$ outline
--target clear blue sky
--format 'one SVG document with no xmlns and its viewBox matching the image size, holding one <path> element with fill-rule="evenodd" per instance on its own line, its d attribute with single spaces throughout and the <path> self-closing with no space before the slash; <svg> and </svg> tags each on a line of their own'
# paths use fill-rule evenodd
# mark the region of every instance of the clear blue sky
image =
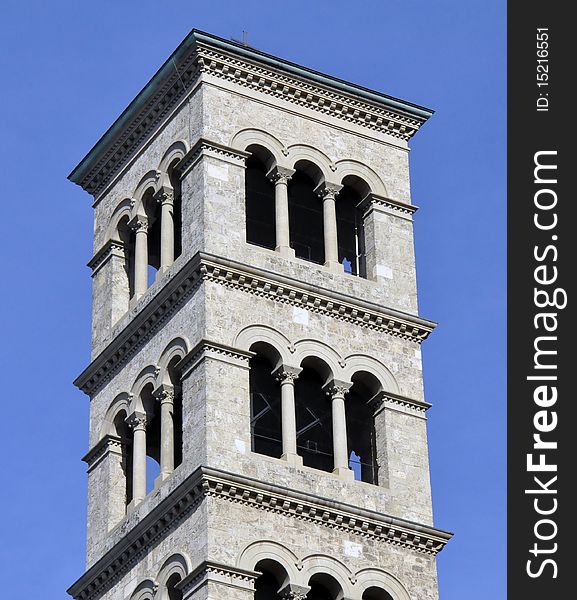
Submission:
<svg viewBox="0 0 577 600">
<path fill-rule="evenodd" d="M 86 489 L 85 465 L 79 461 L 87 449 L 88 399 L 70 383 L 89 362 L 90 272 L 84 265 L 91 256 L 92 211 L 90 197 L 65 178 L 193 26 L 226 37 L 239 37 L 248 29 L 250 43 L 259 49 L 386 93 L 436 109 L 437 113 L 412 141 L 412 201 L 421 207 L 415 218 L 421 315 L 441 323 L 423 348 L 427 400 L 434 405 L 429 414 L 429 433 L 436 526 L 457 532 L 438 560 L 441 600 L 496 600 L 505 598 L 505 1 L 455 0 L 262 1 L 102 0 L 91 2 L 56 0 L 4 0 L 2 8 L 0 121 L 0 253 L 2 260 L 0 307 L 2 384 L 1 476 L 0 580 L 4 599 L 65 599 L 65 589 L 83 572 Z"/>
</svg>

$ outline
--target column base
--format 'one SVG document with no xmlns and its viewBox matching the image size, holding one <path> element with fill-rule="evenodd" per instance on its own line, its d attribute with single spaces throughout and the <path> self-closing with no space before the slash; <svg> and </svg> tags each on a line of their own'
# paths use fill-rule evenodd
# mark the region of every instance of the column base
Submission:
<svg viewBox="0 0 577 600">
<path fill-rule="evenodd" d="M 295 250 L 292 248 L 288 246 L 276 246 L 275 251 L 279 253 L 282 257 L 287 258 L 295 258 Z"/>
<path fill-rule="evenodd" d="M 141 504 L 144 499 L 145 498 L 133 498 L 129 504 L 127 506 L 127 512 L 131 512 L 132 511 L 140 504 Z"/>
<path fill-rule="evenodd" d="M 156 491 L 160 486 L 163 482 L 171 476 L 172 472 L 168 473 L 163 473 L 161 472 L 156 478 L 154 482 L 154 490 Z"/>
<path fill-rule="evenodd" d="M 285 461 L 289 464 L 295 466 L 302 466 L 303 464 L 303 459 L 300 455 L 291 453 L 286 453 L 281 456 L 281 459 Z"/>
<path fill-rule="evenodd" d="M 344 266 L 340 263 L 337 261 L 325 261 L 324 266 L 328 268 L 331 272 L 336 273 L 344 273 Z"/>
<path fill-rule="evenodd" d="M 338 476 L 339 478 L 347 480 L 354 481 L 354 473 L 350 468 L 342 467 L 338 467 L 334 469 L 333 469 L 332 473 Z"/>
</svg>

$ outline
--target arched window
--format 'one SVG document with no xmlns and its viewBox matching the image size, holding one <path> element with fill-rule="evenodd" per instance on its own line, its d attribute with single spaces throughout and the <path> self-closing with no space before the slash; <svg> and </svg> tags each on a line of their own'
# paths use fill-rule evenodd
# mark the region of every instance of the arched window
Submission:
<svg viewBox="0 0 577 600">
<path fill-rule="evenodd" d="M 168 169 L 168 174 L 171 186 L 173 189 L 173 206 L 174 248 L 174 259 L 178 258 L 182 252 L 182 189 L 180 173 L 175 167 L 180 160 L 180 158 L 172 163 Z"/>
<path fill-rule="evenodd" d="M 150 493 L 154 487 L 154 483 L 160 472 L 161 423 L 159 405 L 159 403 L 153 395 L 153 386 L 150 382 L 143 389 L 141 393 L 141 398 L 142 404 L 146 413 L 146 494 Z"/>
<path fill-rule="evenodd" d="M 132 500 L 132 436 L 131 431 L 126 421 L 127 414 L 125 410 L 120 410 L 114 418 L 113 425 L 115 434 L 120 438 L 122 451 L 122 469 L 124 477 L 124 485 L 125 495 L 124 502 L 127 507 Z"/>
<path fill-rule="evenodd" d="M 374 376 L 365 372 L 358 372 L 352 378 L 353 384 L 348 393 L 345 401 L 349 459 L 349 466 L 352 470 L 356 480 L 374 484 L 378 484 L 378 472 L 374 408 L 371 401 L 380 390 L 380 384 Z"/>
<path fill-rule="evenodd" d="M 180 583 L 182 579 L 179 573 L 173 573 L 166 582 L 168 600 L 183 600 L 183 592 L 176 587 L 178 583 Z"/>
<path fill-rule="evenodd" d="M 386 591 L 381 588 L 375 587 L 368 587 L 364 592 L 362 596 L 362 600 L 394 600 L 392 596 Z"/>
<path fill-rule="evenodd" d="M 321 573 L 313 575 L 309 581 L 310 590 L 307 594 L 307 600 L 341 600 L 343 596 L 341 587 L 333 577 L 327 574 Z"/>
<path fill-rule="evenodd" d="M 118 239 L 123 242 L 124 248 L 124 271 L 125 269 L 126 282 L 128 289 L 129 298 L 132 298 L 134 294 L 134 262 L 135 240 L 135 231 L 128 226 L 130 216 L 126 215 L 118 222 L 117 231 Z M 126 306 L 128 308 L 128 302 Z"/>
<path fill-rule="evenodd" d="M 255 587 L 254 600 L 281 600 L 279 589 L 283 588 L 288 582 L 288 576 L 284 568 L 274 560 L 264 559 L 255 565 L 255 571 L 262 573 L 255 581 Z"/>
<path fill-rule="evenodd" d="M 275 217 L 275 193 L 274 184 L 268 179 L 267 174 L 273 163 L 273 158 L 271 154 L 260 146 L 250 146 L 247 150 L 253 154 L 246 160 L 245 183 L 246 242 L 274 250 L 276 246 Z"/>
<path fill-rule="evenodd" d="M 363 216 L 360 206 L 362 201 L 369 192 L 368 186 L 361 180 L 354 176 L 347 176 L 343 181 L 343 187 L 336 199 L 337 234 L 338 244 L 338 258 L 346 273 L 366 278 L 365 243 L 363 221 Z"/>
<path fill-rule="evenodd" d="M 180 371 L 175 367 L 181 360 L 182 356 L 175 356 L 169 363 L 167 368 L 170 382 L 173 387 L 174 391 L 173 418 L 174 444 L 174 468 L 178 467 L 182 463 L 183 427 L 182 396 L 181 375 Z"/>
<path fill-rule="evenodd" d="M 327 378 L 327 368 L 325 364 L 313 358 L 306 358 L 302 364 L 303 369 L 295 383 L 295 393 L 297 449 L 299 454 L 303 457 L 303 465 L 332 473 L 334 466 L 333 439 L 331 402 L 322 387 Z"/>
<path fill-rule="evenodd" d="M 325 261 L 323 214 L 322 201 L 314 191 L 322 176 L 318 168 L 307 161 L 298 161 L 295 166 L 296 171 L 288 183 L 289 208 L 290 244 L 294 250 L 297 257 L 323 265 Z"/>
<path fill-rule="evenodd" d="M 143 200 L 143 204 L 146 215 L 148 219 L 147 245 L 148 251 L 148 287 L 154 283 L 160 266 L 161 229 L 160 214 L 160 208 L 157 201 L 154 197 L 152 187 L 144 195 Z"/>
<path fill-rule="evenodd" d="M 258 354 L 250 360 L 250 372 L 249 376 L 251 411 L 251 437 L 252 451 L 257 453 L 280 458 L 282 454 L 281 396 L 280 387 L 273 377 L 272 372 L 278 361 L 269 345 L 256 343 L 250 349 Z"/>
</svg>

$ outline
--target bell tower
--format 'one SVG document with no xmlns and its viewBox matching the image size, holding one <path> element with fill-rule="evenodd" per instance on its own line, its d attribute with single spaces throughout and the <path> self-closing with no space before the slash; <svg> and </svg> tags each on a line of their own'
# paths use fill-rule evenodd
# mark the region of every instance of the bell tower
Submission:
<svg viewBox="0 0 577 600">
<path fill-rule="evenodd" d="M 87 570 L 68 590 L 76 600 L 254 600 L 436 600 L 437 594 L 436 556 L 451 536 L 433 526 L 428 457 L 420 346 L 435 326 L 418 314 L 408 156 L 408 142 L 433 111 L 296 65 L 246 46 L 193 30 L 69 176 L 94 198 L 92 361 L 74 383 L 90 397 L 88 468 Z"/>
</svg>

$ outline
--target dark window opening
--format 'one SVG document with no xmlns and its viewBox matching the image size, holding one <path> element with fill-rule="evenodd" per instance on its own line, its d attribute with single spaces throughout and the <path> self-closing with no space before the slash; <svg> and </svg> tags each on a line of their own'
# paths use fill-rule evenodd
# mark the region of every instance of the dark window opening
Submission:
<svg viewBox="0 0 577 600">
<path fill-rule="evenodd" d="M 306 595 L 307 600 L 333 600 L 333 596 L 327 587 L 325 587 L 322 583 L 318 582 L 310 582 L 310 590 Z"/>
<path fill-rule="evenodd" d="M 132 438 L 131 431 L 126 421 L 126 413 L 122 411 L 114 418 L 114 426 L 116 434 L 121 440 L 122 456 L 122 461 L 121 465 L 125 481 L 125 503 L 126 507 L 131 502 L 133 497 L 132 490 L 132 473 L 133 469 L 132 464 Z"/>
<path fill-rule="evenodd" d="M 168 371 L 170 380 L 174 390 L 173 419 L 174 445 L 174 468 L 178 467 L 182 462 L 183 427 L 182 396 L 181 375 L 174 366 L 181 360 L 181 356 L 177 356 L 168 364 Z"/>
<path fill-rule="evenodd" d="M 246 242 L 274 250 L 276 246 L 275 215 L 275 192 L 274 185 L 267 177 L 267 167 L 259 158 L 253 155 L 246 160 L 245 180 L 246 218 Z"/>
<path fill-rule="evenodd" d="M 384 590 L 380 588 L 374 587 L 370 587 L 365 590 L 362 596 L 362 600 L 393 600 L 393 597 L 389 593 Z"/>
<path fill-rule="evenodd" d="M 134 294 L 134 263 L 135 241 L 135 233 L 132 229 L 128 227 L 128 217 L 124 217 L 118 225 L 118 234 L 120 241 L 122 241 L 124 245 L 124 268 L 128 284 L 129 292 L 129 297 L 132 298 Z"/>
<path fill-rule="evenodd" d="M 275 576 L 268 572 L 264 572 L 255 580 L 255 587 L 254 600 L 280 600 L 280 596 L 278 593 L 279 586 Z"/>
<path fill-rule="evenodd" d="M 146 412 L 146 470 L 147 474 L 146 479 L 147 484 L 146 494 L 150 493 L 154 487 L 154 483 L 160 472 L 161 423 L 159 402 L 152 396 L 152 384 L 146 385 L 141 393 L 142 402 Z"/>
<path fill-rule="evenodd" d="M 168 596 L 168 600 L 183 600 L 183 592 L 175 587 L 176 585 L 181 582 L 181 578 L 179 574 L 175 573 L 171 575 L 166 584 L 167 588 Z"/>
<path fill-rule="evenodd" d="M 252 451 L 280 459 L 282 453 L 281 390 L 271 373 L 272 367 L 265 358 L 257 356 L 250 360 L 250 372 L 249 376 L 251 407 L 251 435 Z"/>
<path fill-rule="evenodd" d="M 289 182 L 288 190 L 289 198 L 289 211 L 290 245 L 295 251 L 295 256 L 320 264 L 325 264 L 324 242 L 323 211 L 322 201 L 315 192 L 315 184 L 312 178 L 302 171 L 297 170 Z"/>
<path fill-rule="evenodd" d="M 346 273 L 366 278 L 364 235 L 362 214 L 359 208 L 359 204 L 362 199 L 359 193 L 346 184 L 337 196 L 336 205 L 338 252 L 339 261 L 344 267 Z"/>
<path fill-rule="evenodd" d="M 174 235 L 174 259 L 178 258 L 182 252 L 182 189 L 180 175 L 174 168 L 174 162 L 168 172 L 171 185 L 173 189 L 173 213 Z"/>
<path fill-rule="evenodd" d="M 147 241 L 148 255 L 148 284 L 149 288 L 155 282 L 158 270 L 160 266 L 160 258 L 161 238 L 160 207 L 153 196 L 152 191 L 148 191 L 143 203 L 148 221 Z"/>
<path fill-rule="evenodd" d="M 376 435 L 374 413 L 374 409 L 369 402 L 373 395 L 363 383 L 357 380 L 354 383 L 346 397 L 346 417 L 349 459 L 349 466 L 353 471 L 356 480 L 376 485 L 378 481 L 378 470 L 376 444 Z"/>
<path fill-rule="evenodd" d="M 297 451 L 303 458 L 303 465 L 332 473 L 334 466 L 332 421 L 331 403 L 322 388 L 323 380 L 313 369 L 304 368 L 296 381 L 295 388 L 296 419 L 297 427 Z"/>
</svg>

